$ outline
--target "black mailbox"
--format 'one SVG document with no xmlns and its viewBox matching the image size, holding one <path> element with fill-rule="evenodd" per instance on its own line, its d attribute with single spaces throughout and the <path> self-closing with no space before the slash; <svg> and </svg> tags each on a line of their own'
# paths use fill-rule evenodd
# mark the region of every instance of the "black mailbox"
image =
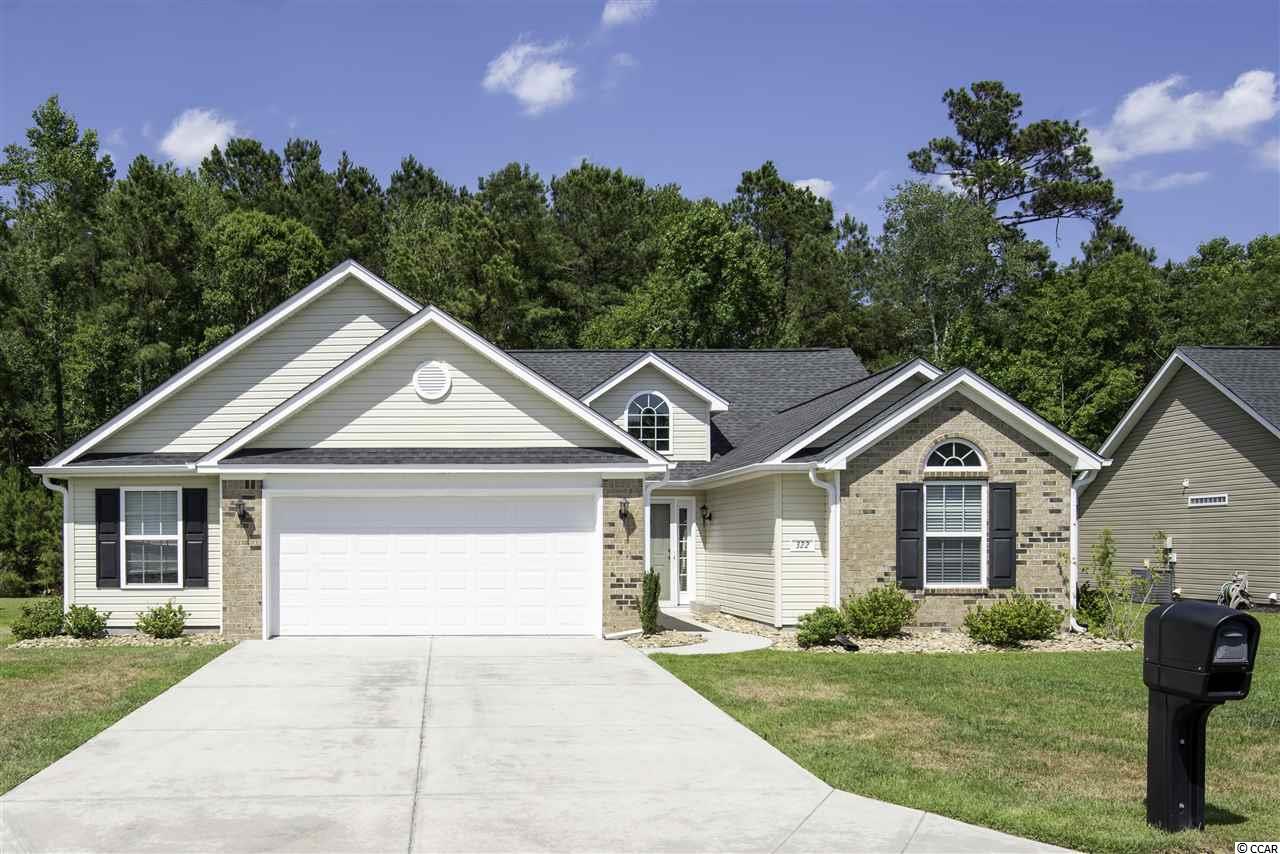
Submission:
<svg viewBox="0 0 1280 854">
<path fill-rule="evenodd" d="M 1149 689 L 1148 720 L 1147 822 L 1169 830 L 1204 827 L 1205 730 L 1209 713 L 1224 701 L 1245 699 L 1249 692 L 1260 633 L 1259 621 L 1244 612 L 1206 602 L 1180 601 L 1153 609 L 1145 620 L 1143 678 Z"/>
</svg>

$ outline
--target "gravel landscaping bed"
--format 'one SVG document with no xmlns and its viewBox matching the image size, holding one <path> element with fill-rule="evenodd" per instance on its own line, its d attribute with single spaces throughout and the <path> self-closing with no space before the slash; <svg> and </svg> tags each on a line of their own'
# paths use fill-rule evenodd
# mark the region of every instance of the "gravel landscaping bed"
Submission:
<svg viewBox="0 0 1280 854">
<path fill-rule="evenodd" d="M 104 638 L 92 639 L 79 639 L 67 636 L 28 639 L 11 644 L 7 649 L 115 647 L 161 646 L 165 647 L 182 646 L 206 646 L 230 643 L 222 634 L 214 632 L 183 634 L 178 638 L 158 639 L 139 633 L 112 635 Z"/>
<path fill-rule="evenodd" d="M 862 652 L 881 653 L 960 653 L 1016 651 L 1074 652 L 1087 651 L 1120 651 L 1136 649 L 1137 644 L 1078 634 L 1061 634 L 1047 641 L 1029 641 L 1018 647 L 998 647 L 976 643 L 962 632 L 933 632 L 906 633 L 896 638 L 878 639 L 854 639 Z M 794 629 L 779 629 L 757 622 L 722 613 L 697 615 L 694 619 L 703 624 L 725 630 L 767 637 L 774 641 L 774 649 L 819 653 L 845 653 L 841 647 L 818 647 L 802 650 L 797 643 Z"/>
<path fill-rule="evenodd" d="M 705 635 L 690 632 L 665 630 L 651 636 L 633 635 L 625 638 L 625 642 L 634 648 L 643 649 L 665 648 L 692 645 L 706 642 Z"/>
</svg>

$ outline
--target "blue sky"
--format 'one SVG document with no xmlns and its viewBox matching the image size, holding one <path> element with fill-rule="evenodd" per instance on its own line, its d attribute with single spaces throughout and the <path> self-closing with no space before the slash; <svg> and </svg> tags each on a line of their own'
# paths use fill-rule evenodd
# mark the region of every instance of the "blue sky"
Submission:
<svg viewBox="0 0 1280 854">
<path fill-rule="evenodd" d="M 513 159 L 525 161 L 549 179 L 583 157 L 722 200 L 731 195 L 741 172 L 772 158 L 787 178 L 806 181 L 878 231 L 883 195 L 908 175 L 906 152 L 950 130 L 940 98 L 944 89 L 994 77 L 1024 95 L 1026 118 L 1077 118 L 1094 130 L 1126 204 L 1120 220 L 1164 257 L 1183 259 L 1204 239 L 1221 234 L 1240 241 L 1280 229 L 1280 134 L 1276 80 L 1280 41 L 1280 7 L 1274 2 L 1208 3 L 791 3 L 725 2 L 553 3 L 78 3 L 1 1 L 0 6 L 0 142 L 19 141 L 35 105 L 56 91 L 84 126 L 97 128 L 121 171 L 136 153 L 194 163 L 205 146 L 230 134 L 251 135 L 278 149 L 290 135 L 317 138 L 331 161 L 344 149 L 384 179 L 409 152 L 454 182 L 467 183 Z M 1087 228 L 1066 223 L 1057 232 L 1059 258 L 1074 254 Z M 1052 226 L 1036 235 L 1055 241 Z"/>
</svg>

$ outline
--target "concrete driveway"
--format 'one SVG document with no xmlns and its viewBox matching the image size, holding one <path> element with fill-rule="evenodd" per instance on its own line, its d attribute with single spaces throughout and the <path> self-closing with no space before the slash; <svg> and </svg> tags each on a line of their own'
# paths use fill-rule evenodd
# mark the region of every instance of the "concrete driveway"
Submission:
<svg viewBox="0 0 1280 854">
<path fill-rule="evenodd" d="M 0 851 L 127 851 L 800 851 L 827 850 L 893 851 L 1038 850 L 1033 842 L 832 790 L 643 656 L 619 642 L 569 639 L 365 638 L 244 642 L 0 799 Z"/>
</svg>

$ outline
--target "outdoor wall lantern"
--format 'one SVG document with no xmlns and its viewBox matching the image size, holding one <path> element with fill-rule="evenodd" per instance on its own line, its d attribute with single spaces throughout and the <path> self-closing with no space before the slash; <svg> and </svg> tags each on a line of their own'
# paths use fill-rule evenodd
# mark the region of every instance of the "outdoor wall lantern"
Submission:
<svg viewBox="0 0 1280 854">
<path fill-rule="evenodd" d="M 712 520 L 712 513 L 705 503 L 700 506 L 700 516 L 703 523 L 706 524 Z"/>
<path fill-rule="evenodd" d="M 245 503 L 243 500 L 236 500 L 234 507 L 238 520 L 243 527 L 248 523 L 250 516 Z"/>
<path fill-rule="evenodd" d="M 621 499 L 619 507 L 619 519 L 626 519 L 629 515 L 629 500 L 625 497 Z"/>
</svg>

